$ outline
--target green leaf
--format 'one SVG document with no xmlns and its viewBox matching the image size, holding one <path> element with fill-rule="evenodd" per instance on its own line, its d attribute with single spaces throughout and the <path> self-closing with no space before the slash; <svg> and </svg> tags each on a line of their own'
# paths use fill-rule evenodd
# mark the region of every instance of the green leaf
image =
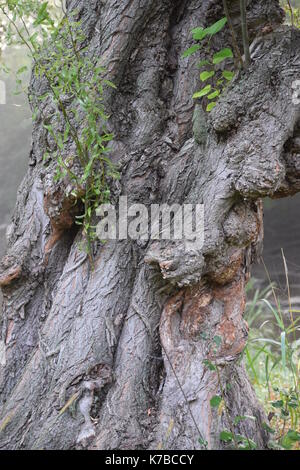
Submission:
<svg viewBox="0 0 300 470">
<path fill-rule="evenodd" d="M 47 13 L 48 2 L 44 2 L 41 6 L 38 12 L 38 14 L 37 18 L 34 23 L 34 26 L 38 26 L 39 25 L 47 18 L 48 18 L 48 11 Z"/>
<path fill-rule="evenodd" d="M 284 331 L 284 324 L 281 318 L 280 317 L 280 311 L 278 312 L 277 313 L 276 308 L 275 310 L 267 299 L 262 299 L 262 300 L 268 307 L 272 312 L 274 315 L 278 325 L 280 328 L 280 329 Z"/>
<path fill-rule="evenodd" d="M 238 449 L 241 450 L 253 450 L 257 448 L 257 444 L 254 441 L 243 436 L 237 435 L 239 436 L 235 436 L 239 439 L 239 444 Z"/>
<path fill-rule="evenodd" d="M 218 64 L 225 60 L 227 58 L 231 58 L 233 57 L 233 53 L 231 49 L 229 48 L 225 48 L 223 49 L 215 54 L 214 54 L 213 58 L 213 62 L 214 64 Z"/>
<path fill-rule="evenodd" d="M 22 66 L 24 67 L 19 68 L 16 73 L 18 75 L 22 74 L 23 73 L 28 70 L 28 67 L 26 66 Z"/>
<path fill-rule="evenodd" d="M 105 80 L 107 79 L 103 80 L 103 84 L 104 83 L 114 89 L 117 89 L 117 87 L 114 83 L 109 80 Z"/>
<path fill-rule="evenodd" d="M 284 409 L 281 409 L 281 416 L 284 420 L 285 419 L 288 417 L 289 417 L 289 411 Z"/>
<path fill-rule="evenodd" d="M 223 17 L 223 18 L 219 20 L 215 23 L 206 29 L 207 34 L 213 35 L 217 33 L 222 30 L 225 25 L 226 25 L 227 21 L 227 17 Z"/>
<path fill-rule="evenodd" d="M 193 54 L 198 51 L 201 47 L 200 45 L 196 44 L 192 46 L 186 50 L 184 52 L 182 55 L 183 58 L 185 58 Z"/>
<path fill-rule="evenodd" d="M 215 98 L 219 96 L 220 95 L 220 91 L 218 90 L 217 90 L 206 97 L 210 100 Z"/>
<path fill-rule="evenodd" d="M 212 397 L 210 401 L 210 404 L 212 408 L 218 408 L 222 400 L 222 398 L 223 397 L 219 396 L 216 395 Z"/>
<path fill-rule="evenodd" d="M 208 444 L 208 441 L 204 440 L 203 438 L 199 438 L 198 441 L 200 444 L 202 446 L 206 448 L 207 448 Z"/>
<path fill-rule="evenodd" d="M 193 95 L 193 99 L 199 98 L 204 96 L 208 94 L 211 90 L 211 85 L 208 85 L 201 90 L 197 92 Z"/>
<path fill-rule="evenodd" d="M 204 39 L 207 35 L 208 34 L 206 29 L 202 28 L 203 27 L 199 27 L 197 28 L 196 28 L 191 31 L 193 36 L 193 39 L 196 40 L 200 40 Z"/>
<path fill-rule="evenodd" d="M 285 332 L 281 332 L 281 347 L 282 363 L 284 369 L 286 366 L 286 334 Z"/>
<path fill-rule="evenodd" d="M 213 71 L 205 71 L 200 74 L 200 80 L 203 82 L 209 79 L 210 78 L 215 75 L 215 72 Z"/>
<path fill-rule="evenodd" d="M 283 400 L 276 400 L 278 401 L 271 402 L 271 404 L 273 407 L 279 409 L 277 408 L 282 408 L 284 404 Z"/>
<path fill-rule="evenodd" d="M 281 442 L 280 442 L 282 447 L 287 450 L 291 450 L 295 443 L 300 442 L 300 433 L 296 431 L 292 430 L 289 430 L 286 435 L 282 438 Z"/>
<path fill-rule="evenodd" d="M 203 363 L 210 371 L 215 371 L 217 370 L 215 365 L 211 362 L 207 360 L 204 360 Z"/>
<path fill-rule="evenodd" d="M 212 102 L 208 104 L 206 108 L 207 113 L 208 112 L 212 111 L 212 110 L 217 104 L 216 102 Z"/>
<path fill-rule="evenodd" d="M 38 36 L 38 32 L 37 31 L 31 35 L 29 39 L 32 45 L 33 44 L 34 44 Z"/>
<path fill-rule="evenodd" d="M 234 73 L 230 71 L 224 70 L 222 73 L 223 76 L 226 80 L 231 81 L 233 79 L 234 75 Z"/>
<path fill-rule="evenodd" d="M 220 440 L 224 442 L 231 442 L 233 439 L 233 434 L 229 431 L 225 430 L 221 432 L 219 436 Z"/>
</svg>

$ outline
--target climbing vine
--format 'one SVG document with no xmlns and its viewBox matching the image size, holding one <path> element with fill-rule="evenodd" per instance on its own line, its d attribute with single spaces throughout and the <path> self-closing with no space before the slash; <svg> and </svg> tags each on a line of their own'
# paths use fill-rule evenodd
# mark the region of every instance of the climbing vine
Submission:
<svg viewBox="0 0 300 470">
<path fill-rule="evenodd" d="M 227 70 L 222 70 L 217 66 L 222 62 L 233 58 L 233 53 L 230 47 L 223 48 L 215 53 L 213 53 L 210 44 L 211 38 L 223 29 L 227 22 L 227 18 L 225 16 L 207 28 L 198 27 L 192 30 L 193 39 L 198 42 L 184 52 L 183 57 L 187 57 L 199 51 L 202 47 L 205 48 L 205 54 L 206 58 L 202 60 L 198 63 L 198 67 L 202 70 L 200 73 L 200 80 L 204 85 L 201 90 L 198 91 L 193 94 L 193 99 L 206 97 L 208 101 L 206 107 L 206 111 L 211 111 L 216 105 L 219 97 L 225 89 L 227 82 L 231 81 L 234 76 L 234 72 Z"/>
<path fill-rule="evenodd" d="M 110 148 L 108 146 L 113 139 L 113 135 L 107 129 L 108 116 L 105 111 L 104 102 L 105 87 L 116 88 L 114 84 L 105 78 L 105 70 L 98 61 L 89 56 L 81 21 L 76 21 L 76 11 L 71 14 L 66 12 L 63 1 L 61 1 L 61 12 L 59 16 L 47 1 L 42 3 L 36 0 L 7 0 L 0 3 L 2 29 L 5 33 L 6 45 L 24 45 L 33 63 L 33 73 L 45 86 L 41 94 L 28 95 L 34 110 L 33 119 L 37 118 L 42 108 L 51 107 L 51 113 L 41 117 L 48 136 L 49 147 L 44 156 L 44 165 L 56 163 L 55 180 L 59 182 L 66 179 L 71 183 L 72 188 L 71 195 L 75 204 L 82 205 L 82 213 L 76 217 L 76 223 L 82 227 L 85 238 L 84 248 L 92 259 L 92 244 L 97 234 L 92 222 L 98 205 L 108 202 L 110 195 L 109 180 L 120 177 L 109 157 Z M 22 66 L 17 73 L 17 86 L 19 91 L 24 90 L 22 76 L 28 68 Z M 8 74 L 9 70 L 4 64 L 3 68 Z"/>
<path fill-rule="evenodd" d="M 204 85 L 201 89 L 193 94 L 193 99 L 202 98 L 206 98 L 206 111 L 209 112 L 215 107 L 219 98 L 225 90 L 228 84 L 235 77 L 235 72 L 241 68 L 247 68 L 250 64 L 250 56 L 248 30 L 247 22 L 246 5 L 245 0 L 240 0 L 241 31 L 242 35 L 244 53 L 244 57 L 242 57 L 226 0 L 223 0 L 223 5 L 225 16 L 207 28 L 197 27 L 191 31 L 193 38 L 196 43 L 189 48 L 183 53 L 183 58 L 204 50 L 204 58 L 197 65 L 201 69 L 200 76 L 200 80 Z M 225 47 L 216 52 L 211 49 L 211 39 L 224 28 L 227 23 L 232 39 L 233 50 L 229 47 Z M 229 60 L 234 63 L 234 71 L 232 71 L 232 63 L 229 69 L 224 68 L 222 63 Z"/>
</svg>

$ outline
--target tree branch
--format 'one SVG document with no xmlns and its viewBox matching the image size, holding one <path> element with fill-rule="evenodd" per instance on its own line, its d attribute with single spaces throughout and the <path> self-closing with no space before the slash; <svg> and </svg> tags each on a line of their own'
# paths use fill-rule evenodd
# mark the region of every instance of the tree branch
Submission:
<svg viewBox="0 0 300 470">
<path fill-rule="evenodd" d="M 249 67 L 251 61 L 249 44 L 249 40 L 247 23 L 246 10 L 246 0 L 240 0 L 241 23 L 242 31 L 243 44 L 245 60 L 245 68 Z"/>
<path fill-rule="evenodd" d="M 233 45 L 236 55 L 236 56 L 239 61 L 241 66 L 243 67 L 243 62 L 242 58 L 238 44 L 232 21 L 230 15 L 228 6 L 226 0 L 223 0 L 223 5 L 225 14 L 227 18 L 229 28 L 231 33 Z"/>
</svg>

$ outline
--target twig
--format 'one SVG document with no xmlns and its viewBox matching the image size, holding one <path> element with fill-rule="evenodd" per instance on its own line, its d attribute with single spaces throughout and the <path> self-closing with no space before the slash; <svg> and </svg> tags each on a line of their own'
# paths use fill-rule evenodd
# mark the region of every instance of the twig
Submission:
<svg viewBox="0 0 300 470">
<path fill-rule="evenodd" d="M 292 6 L 290 2 L 290 0 L 287 0 L 288 8 L 290 12 L 291 18 L 291 23 L 294 28 L 294 14 Z"/>
<path fill-rule="evenodd" d="M 232 21 L 230 15 L 228 7 L 227 2 L 226 0 L 223 0 L 223 5 L 225 14 L 227 18 L 229 28 L 231 33 L 234 50 L 235 50 L 236 56 L 240 63 L 241 67 L 243 67 L 243 61 L 238 44 L 236 35 L 234 30 Z"/>
<path fill-rule="evenodd" d="M 242 34 L 244 51 L 245 61 L 245 68 L 249 67 L 251 61 L 249 44 L 249 40 L 247 23 L 246 10 L 246 0 L 240 0 L 240 6 L 241 20 Z"/>
</svg>

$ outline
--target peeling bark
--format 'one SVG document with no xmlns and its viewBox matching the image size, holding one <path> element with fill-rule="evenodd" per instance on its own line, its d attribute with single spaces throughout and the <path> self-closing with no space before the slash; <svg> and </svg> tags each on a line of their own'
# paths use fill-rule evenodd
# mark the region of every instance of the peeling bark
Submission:
<svg viewBox="0 0 300 470">
<path fill-rule="evenodd" d="M 0 264 L 0 283 L 4 297 L 1 321 L 0 359 L 0 449 L 156 449 L 200 449 L 200 433 L 208 442 L 209 448 L 221 449 L 219 431 L 229 426 L 227 413 L 216 415 L 209 403 L 212 396 L 220 392 L 217 374 L 204 366 L 204 359 L 217 362 L 232 421 L 238 415 L 253 415 L 257 420 L 238 424 L 235 430 L 254 440 L 260 449 L 266 447 L 268 438 L 262 425 L 265 418 L 239 358 L 247 340 L 247 325 L 243 319 L 245 287 L 253 260 L 260 251 L 263 229 L 261 197 L 285 197 L 300 190 L 299 154 L 300 110 L 292 101 L 292 82 L 300 77 L 300 32 L 280 26 L 282 13 L 276 0 L 248 2 L 249 33 L 254 42 L 251 67 L 245 72 L 240 72 L 209 117 L 197 104 L 195 111 L 191 96 L 197 85 L 197 58 L 182 59 L 181 55 L 190 44 L 190 32 L 193 27 L 209 24 L 222 16 L 222 0 L 154 0 L 94 1 L 73 0 L 68 2 L 68 10 L 76 10 L 83 23 L 90 54 L 102 58 L 111 80 L 119 87 L 105 98 L 111 115 L 110 126 L 116 137 L 112 157 L 121 170 L 121 181 L 112 183 L 112 198 L 127 194 L 129 203 L 205 203 L 205 243 L 201 250 L 191 250 L 185 242 L 116 241 L 94 246 L 95 269 L 91 270 L 87 256 L 80 250 L 81 234 L 73 225 L 76 212 L 71 207 L 68 183 L 54 183 L 55 162 L 50 160 L 46 167 L 42 161 L 45 148 L 53 146 L 43 126 L 43 118 L 51 114 L 51 101 L 40 113 L 34 128 L 29 170 L 20 188 L 6 255 Z M 33 77 L 31 87 L 39 94 L 48 84 Z M 230 3 L 233 21 L 237 29 L 236 0 Z M 216 354 L 213 345 L 213 337 L 222 337 L 222 345 Z M 273 29 L 265 35 L 262 31 L 270 23 Z M 71 143 L 65 155 L 73 151 Z"/>
</svg>

